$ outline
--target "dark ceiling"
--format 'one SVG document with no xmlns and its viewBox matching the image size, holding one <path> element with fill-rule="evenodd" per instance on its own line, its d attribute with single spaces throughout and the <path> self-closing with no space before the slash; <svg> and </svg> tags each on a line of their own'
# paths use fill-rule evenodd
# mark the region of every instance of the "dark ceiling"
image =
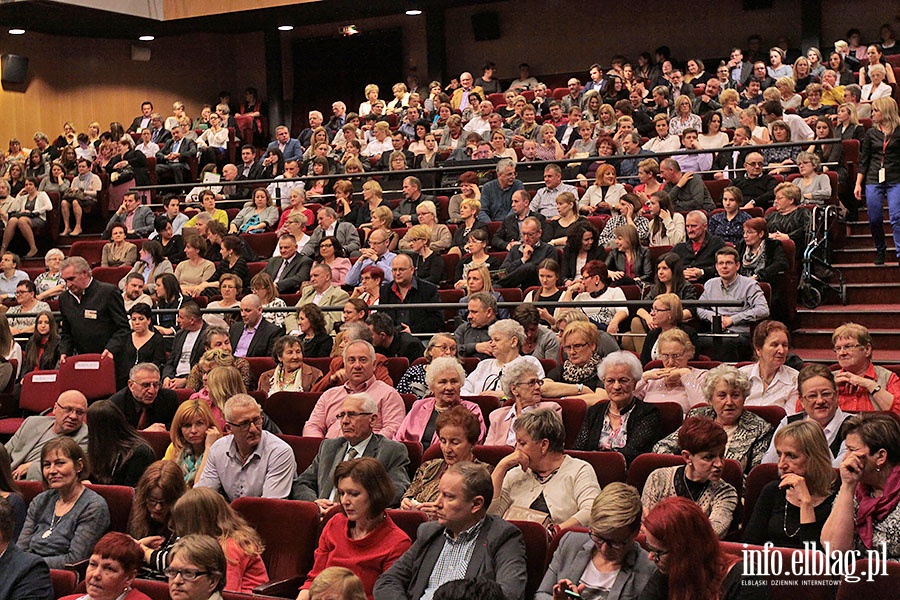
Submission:
<svg viewBox="0 0 900 600">
<path fill-rule="evenodd" d="M 200 32 L 227 33 L 243 33 L 271 29 L 283 24 L 295 25 L 331 23 L 346 24 L 361 18 L 403 14 L 406 9 L 414 5 L 425 10 L 436 10 L 454 6 L 483 3 L 487 0 L 366 0 L 328 0 L 300 3 L 295 5 L 246 11 L 171 21 L 159 21 L 43 0 L 4 2 L 0 1 L 0 22 L 5 28 L 16 27 L 47 34 L 119 39 L 135 39 L 139 36 L 150 34 L 158 37 Z"/>
</svg>

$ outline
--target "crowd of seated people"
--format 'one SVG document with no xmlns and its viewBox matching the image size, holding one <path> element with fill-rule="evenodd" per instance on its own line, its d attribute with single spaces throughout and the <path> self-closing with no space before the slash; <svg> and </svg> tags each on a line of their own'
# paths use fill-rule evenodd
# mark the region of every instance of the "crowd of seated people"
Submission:
<svg viewBox="0 0 900 600">
<path fill-rule="evenodd" d="M 507 521 L 532 521 L 562 540 L 536 596 L 561 600 L 567 592 L 615 597 L 622 585 L 649 598 L 685 595 L 687 559 L 703 562 L 695 577 L 736 599 L 743 571 L 717 544 L 724 536 L 787 547 L 826 541 L 843 550 L 867 550 L 885 541 L 889 557 L 898 560 L 900 424 L 900 378 L 872 362 L 872 336 L 862 325 L 844 324 L 832 334 L 838 369 L 788 364 L 790 337 L 782 304 L 790 289 L 776 286 L 789 267 L 781 242 L 791 240 L 800 256 L 814 205 L 837 197 L 826 171 L 843 169 L 840 154 L 816 144 L 745 152 L 740 145 L 830 138 L 858 126 L 857 108 L 838 90 L 835 64 L 812 50 L 789 67 L 777 48 L 760 75 L 737 49 L 714 75 L 692 58 L 689 85 L 668 58 L 635 67 L 620 59 L 606 75 L 594 64 L 587 87 L 574 77 L 558 100 L 524 75 L 505 105 L 492 105 L 481 85 L 493 82 L 464 72 L 451 93 L 422 94 L 398 83 L 388 104 L 371 85 L 358 114 L 336 101 L 329 123 L 314 110 L 298 140 L 283 126 L 259 153 L 261 104 L 251 93 L 235 116 L 254 131 L 237 164 L 224 164 L 231 121 L 227 102 L 209 114 L 195 144 L 181 105 L 166 125 L 150 105 L 128 130 L 147 134 L 139 147 L 118 123 L 83 146 L 76 136 L 61 136 L 57 146 L 37 133 L 33 152 L 12 143 L 0 166 L 0 212 L 6 227 L 0 252 L 0 291 L 14 313 L 40 313 L 37 318 L 0 316 L 0 375 L 21 388 L 23 375 L 63 364 L 74 333 L 64 305 L 85 292 L 58 250 L 45 254 L 46 271 L 31 280 L 10 248 L 21 235 L 32 258 L 58 194 L 66 234 L 82 235 L 84 212 L 108 186 L 148 183 L 146 152 L 157 146 L 157 175 L 187 183 L 189 158 L 222 170 L 222 180 L 196 194 L 200 210 L 190 218 L 177 196 L 156 216 L 136 192 L 122 191 L 97 267 L 121 267 L 109 302 L 123 308 L 121 351 L 102 358 L 117 361 L 116 395 L 90 403 L 77 391 L 62 392 L 48 415 L 28 416 L 0 453 L 0 562 L 8 545 L 52 568 L 87 559 L 89 597 L 104 599 L 97 572 L 105 561 L 118 562 L 120 595 L 135 577 L 167 577 L 173 597 L 206 600 L 220 590 L 246 592 L 268 581 L 264 540 L 232 502 L 245 496 L 317 503 L 322 521 L 312 567 L 297 591 L 300 599 L 315 598 L 346 568 L 364 598 L 439 597 L 443 585 L 472 573 L 497 581 L 505 598 L 521 598 L 527 577 L 522 533 Z M 669 455 L 676 463 L 651 471 L 641 491 L 620 481 L 602 486 L 595 461 L 605 453 L 618 453 L 628 469 L 644 456 Z M 467 164 L 446 215 L 429 174 L 371 178 L 365 173 L 462 162 Z M 765 462 L 779 466 L 741 532 L 739 487 L 725 477 L 733 459 L 746 477 Z M 859 99 L 863 106 L 893 92 L 881 56 L 893 48 L 892 33 L 871 57 Z M 101 491 L 110 484 L 135 488 L 127 541 L 109 533 L 112 511 Z M 286 429 L 324 440 L 309 464 L 299 464 Z M 411 540 L 387 509 L 421 512 L 426 523 Z M 307 417 L 285 417 L 276 400 L 311 396 Z M 421 308 L 461 289 L 461 311 Z M 42 480 L 47 490 L 25 503 L 17 480 Z M 563 303 L 561 307 L 498 307 L 512 297 Z M 275 232 L 272 254 L 260 256 L 252 238 Z M 591 302 L 643 298 L 645 307 L 591 306 Z M 728 179 L 717 214 L 709 182 Z M 154 455 L 153 433 L 168 433 L 169 449 Z M 531 160 L 583 161 L 574 168 L 553 163 L 529 169 Z M 718 310 L 681 303 L 740 300 Z M 224 208 L 229 200 L 245 201 L 235 216 Z M 51 312 L 53 302 L 63 309 L 62 330 Z M 252 180 L 281 177 L 268 188 Z M 31 563 L 37 580 L 49 575 Z"/>
</svg>

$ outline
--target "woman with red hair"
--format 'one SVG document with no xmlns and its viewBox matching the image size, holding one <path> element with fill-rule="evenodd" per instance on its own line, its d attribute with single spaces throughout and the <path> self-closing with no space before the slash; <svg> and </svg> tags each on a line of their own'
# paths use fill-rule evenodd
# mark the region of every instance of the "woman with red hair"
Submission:
<svg viewBox="0 0 900 600">
<path fill-rule="evenodd" d="M 725 554 L 721 549 L 717 536 L 704 512 L 696 503 L 680 496 L 664 499 L 643 517 L 643 527 L 646 537 L 645 545 L 651 560 L 657 565 L 657 572 L 651 576 L 641 595 L 641 600 L 746 600 L 769 598 L 768 587 L 763 585 L 744 584 L 743 563 L 739 556 Z"/>
</svg>

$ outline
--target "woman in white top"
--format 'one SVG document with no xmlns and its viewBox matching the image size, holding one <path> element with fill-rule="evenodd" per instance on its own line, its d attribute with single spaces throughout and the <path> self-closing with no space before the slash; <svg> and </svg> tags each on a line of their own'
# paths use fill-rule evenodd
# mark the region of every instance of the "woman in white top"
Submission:
<svg viewBox="0 0 900 600">
<path fill-rule="evenodd" d="M 578 208 L 580 213 L 590 215 L 601 213 L 609 214 L 613 206 L 617 206 L 619 201 L 627 192 L 623 184 L 617 183 L 616 178 L 616 168 L 610 164 L 603 164 L 597 169 L 594 183 L 578 201 Z"/>
<path fill-rule="evenodd" d="M 795 81 L 792 77 L 786 76 L 776 80 L 775 86 L 780 93 L 780 99 L 783 109 L 798 109 L 802 104 L 802 97 L 795 92 Z"/>
<path fill-rule="evenodd" d="M 648 211 L 649 229 L 650 233 L 649 246 L 673 246 L 685 240 L 686 233 L 684 216 L 674 210 L 670 197 L 665 191 L 658 191 L 651 194 L 646 201 Z"/>
<path fill-rule="evenodd" d="M 781 406 L 788 415 L 795 413 L 798 396 L 798 371 L 786 365 L 785 360 L 789 351 L 789 335 L 787 327 L 779 321 L 766 320 L 756 325 L 752 341 L 758 362 L 738 368 L 749 377 L 751 387 L 750 392 L 744 402 L 745 406 Z"/>
<path fill-rule="evenodd" d="M 224 156 L 229 139 L 229 130 L 222 126 L 221 119 L 217 113 L 211 113 L 209 119 L 210 127 L 203 132 L 197 140 L 197 146 L 200 151 L 200 168 L 211 163 L 216 163 L 218 159 Z"/>
<path fill-rule="evenodd" d="M 30 258 L 38 255 L 38 249 L 35 242 L 34 229 L 40 229 L 45 224 L 47 212 L 53 209 L 51 201 L 47 194 L 38 190 L 39 181 L 35 177 L 27 177 L 23 188 L 9 209 L 8 214 L 9 218 L 4 232 L 0 254 L 4 253 L 18 230 L 21 233 L 30 249 L 25 258 Z"/>
<path fill-rule="evenodd" d="M 754 145 L 765 145 L 771 143 L 771 137 L 768 128 L 758 124 L 757 116 L 758 112 L 756 106 L 751 106 L 741 111 L 740 116 L 740 124 L 745 127 L 749 128 L 751 132 L 751 140 Z"/>
<path fill-rule="evenodd" d="M 669 134 L 669 122 L 667 116 L 661 113 L 655 116 L 653 120 L 655 129 L 657 136 L 652 138 L 643 145 L 643 149 L 649 152 L 662 152 L 675 151 L 679 149 L 681 144 L 679 137 Z"/>
<path fill-rule="evenodd" d="M 722 115 L 716 111 L 712 111 L 702 117 L 702 133 L 699 137 L 699 144 L 702 149 L 710 149 L 721 148 L 730 142 L 728 135 L 721 130 L 722 126 Z"/>
<path fill-rule="evenodd" d="M 690 97 L 683 94 L 678 97 L 674 103 L 675 115 L 671 120 L 669 124 L 669 130 L 672 135 L 679 136 L 686 129 L 694 129 L 698 131 L 702 128 L 702 122 L 700 117 L 692 112 L 692 103 Z"/>
<path fill-rule="evenodd" d="M 365 86 L 365 95 L 367 99 L 366 101 L 361 103 L 357 112 L 360 117 L 364 117 L 372 112 L 372 105 L 378 101 L 379 87 L 373 83 Z"/>
<path fill-rule="evenodd" d="M 483 395 L 490 395 L 500 398 L 504 395 L 500 383 L 500 377 L 504 367 L 518 360 L 526 361 L 535 365 L 539 379 L 543 380 L 545 374 L 539 360 L 531 356 L 521 356 L 520 350 L 526 340 L 526 334 L 522 325 L 511 319 L 505 319 L 494 322 L 488 329 L 493 353 L 493 358 L 481 361 L 473 372 L 468 375 L 461 391 L 462 396 Z"/>
<path fill-rule="evenodd" d="M 892 93 L 892 89 L 889 84 L 885 82 L 887 72 L 885 66 L 880 64 L 874 64 L 869 69 L 869 73 L 871 82 L 863 86 L 860 101 L 862 103 L 870 104 L 875 99 L 883 97 L 890 97 Z"/>
<path fill-rule="evenodd" d="M 776 80 L 782 77 L 789 77 L 792 75 L 793 71 L 790 65 L 784 64 L 785 53 L 784 50 L 779 47 L 774 47 L 769 50 L 770 65 L 767 69 L 768 74 L 772 79 Z"/>
</svg>

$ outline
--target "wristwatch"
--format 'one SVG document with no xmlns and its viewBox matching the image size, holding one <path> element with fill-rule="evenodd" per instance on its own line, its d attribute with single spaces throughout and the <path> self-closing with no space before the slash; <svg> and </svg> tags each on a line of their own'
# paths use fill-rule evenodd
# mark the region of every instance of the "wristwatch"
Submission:
<svg viewBox="0 0 900 600">
<path fill-rule="evenodd" d="M 876 385 L 876 387 L 871 390 L 870 395 L 872 395 L 876 394 L 882 390 L 882 386 L 879 384 L 880 385 Z"/>
<path fill-rule="evenodd" d="M 576 383 L 577 392 L 580 393 L 582 392 L 583 388 L 584 387 L 582 383 L 578 383 L 577 385 Z"/>
</svg>

